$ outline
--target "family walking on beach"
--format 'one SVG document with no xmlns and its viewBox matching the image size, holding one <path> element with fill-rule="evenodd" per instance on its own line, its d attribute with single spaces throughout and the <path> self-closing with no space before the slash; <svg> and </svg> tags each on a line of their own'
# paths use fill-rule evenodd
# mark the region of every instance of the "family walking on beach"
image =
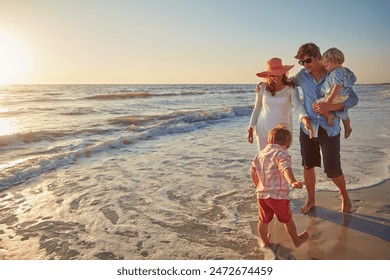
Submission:
<svg viewBox="0 0 390 280">
<path fill-rule="evenodd" d="M 285 227 L 296 247 L 300 245 L 308 239 L 309 235 L 306 231 L 299 235 L 293 222 L 289 202 L 289 186 L 296 188 L 302 188 L 306 184 L 307 200 L 300 211 L 306 215 L 315 205 L 315 186 L 316 182 L 315 167 L 321 167 L 321 158 L 323 163 L 325 175 L 332 180 L 339 190 L 341 198 L 341 212 L 351 212 L 352 206 L 346 187 L 345 179 L 341 168 L 340 151 L 340 118 L 344 125 L 344 136 L 347 140 L 352 131 L 347 111 L 358 104 L 358 98 L 352 87 L 356 81 L 356 77 L 351 70 L 342 66 L 344 59 L 343 52 L 333 47 L 321 55 L 319 47 L 312 43 L 306 43 L 299 48 L 295 57 L 303 68 L 294 77 L 287 77 L 287 73 L 294 65 L 283 65 L 281 58 L 271 58 L 267 63 L 267 70 L 257 74 L 260 78 L 265 78 L 265 82 L 258 85 L 256 91 L 256 99 L 249 125 L 247 139 L 251 144 L 256 136 L 259 153 L 253 161 L 251 168 L 251 175 L 256 189 L 259 212 L 259 222 L 258 229 L 261 240 L 266 247 L 269 243 L 268 224 L 275 214 L 277 218 Z M 292 173 L 291 164 L 291 159 L 287 151 L 292 141 L 292 105 L 300 120 L 300 142 L 304 182 L 297 181 Z M 297 86 L 301 87 L 303 94 L 303 105 L 299 97 Z"/>
</svg>

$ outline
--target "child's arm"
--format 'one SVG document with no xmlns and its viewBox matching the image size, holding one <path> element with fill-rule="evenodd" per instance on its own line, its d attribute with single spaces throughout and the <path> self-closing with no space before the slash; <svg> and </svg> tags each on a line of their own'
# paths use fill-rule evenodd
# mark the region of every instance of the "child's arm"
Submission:
<svg viewBox="0 0 390 280">
<path fill-rule="evenodd" d="M 259 182 L 259 180 L 256 168 L 254 168 L 256 167 L 252 165 L 251 170 L 251 177 L 253 182 L 255 186 L 256 188 Z"/>
<path fill-rule="evenodd" d="M 327 98 L 326 102 L 329 103 L 333 103 L 334 99 L 339 95 L 339 92 L 341 88 L 341 86 L 340 86 L 336 84 L 335 84 L 332 89 L 331 93 L 330 94 Z"/>
<path fill-rule="evenodd" d="M 286 180 L 291 184 L 293 188 L 302 188 L 304 184 L 305 183 L 301 181 L 297 181 L 294 176 L 292 169 L 289 167 L 283 171 L 283 174 Z"/>
</svg>

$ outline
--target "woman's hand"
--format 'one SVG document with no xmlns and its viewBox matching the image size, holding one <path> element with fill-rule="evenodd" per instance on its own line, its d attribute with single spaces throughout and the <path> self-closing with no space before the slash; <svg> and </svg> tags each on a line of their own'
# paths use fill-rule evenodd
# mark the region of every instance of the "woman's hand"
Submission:
<svg viewBox="0 0 390 280">
<path fill-rule="evenodd" d="M 248 130 L 247 137 L 248 142 L 252 144 L 253 142 L 253 128 L 249 128 Z"/>
</svg>

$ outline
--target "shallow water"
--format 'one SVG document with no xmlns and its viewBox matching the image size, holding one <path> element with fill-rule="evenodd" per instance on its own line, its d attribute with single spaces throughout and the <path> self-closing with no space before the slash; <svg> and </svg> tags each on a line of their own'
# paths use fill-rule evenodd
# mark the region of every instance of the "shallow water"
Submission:
<svg viewBox="0 0 390 280">
<path fill-rule="evenodd" d="M 32 86 L 16 90 L 2 89 L 2 109 L 0 115 L 4 122 L 13 123 L 17 133 L 0 136 L 1 161 L 0 194 L 1 227 L 0 232 L 17 242 L 6 253 L 6 259 L 21 255 L 30 258 L 83 259 L 261 259 L 253 226 L 256 222 L 257 211 L 248 170 L 257 146 L 246 143 L 245 136 L 254 99 L 253 85 L 151 86 L 141 86 Z M 356 86 L 361 103 L 350 112 L 353 131 L 351 138 L 342 142 L 342 163 L 349 189 L 369 186 L 389 177 L 388 111 L 385 105 L 389 98 L 389 86 L 371 86 Z M 290 150 L 297 179 L 302 177 L 297 132 L 295 128 L 293 145 Z M 335 190 L 334 185 L 318 170 L 318 190 Z M 292 198 L 306 196 L 304 191 L 292 190 Z M 12 99 L 19 95 L 24 104 Z M 108 98 L 107 94 L 114 94 L 114 98 Z"/>
</svg>

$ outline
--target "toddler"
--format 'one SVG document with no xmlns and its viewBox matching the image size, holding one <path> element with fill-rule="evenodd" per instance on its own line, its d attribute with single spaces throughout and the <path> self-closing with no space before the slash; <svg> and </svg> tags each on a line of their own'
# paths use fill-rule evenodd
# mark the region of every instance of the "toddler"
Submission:
<svg viewBox="0 0 390 280">
<path fill-rule="evenodd" d="M 342 65 L 344 62 L 344 55 L 338 48 L 330 48 L 322 56 L 322 63 L 329 74 L 324 83 L 320 91 L 324 94 L 324 97 L 316 101 L 317 103 L 322 102 L 338 104 L 347 100 L 352 87 L 356 81 L 356 77 L 352 71 Z M 335 114 L 342 119 L 345 131 L 344 136 L 346 140 L 351 135 L 352 131 L 347 111 L 343 112 L 338 111 L 334 113 L 330 112 L 322 114 L 327 118 L 327 122 L 329 126 L 333 126 L 333 119 Z"/>
<path fill-rule="evenodd" d="M 262 150 L 258 154 L 254 159 L 251 168 L 251 176 L 256 189 L 258 202 L 259 216 L 258 231 L 264 247 L 269 245 L 268 225 L 275 214 L 278 220 L 283 223 L 295 246 L 298 247 L 303 243 L 308 240 L 309 236 L 306 230 L 298 236 L 295 224 L 292 218 L 292 214 L 290 208 L 289 200 L 290 183 L 293 188 L 302 188 L 304 183 L 296 180 L 293 174 L 291 166 L 291 158 L 287 151 L 292 141 L 292 136 L 289 130 L 285 126 L 278 125 L 269 132 L 268 137 L 268 145 Z"/>
</svg>

